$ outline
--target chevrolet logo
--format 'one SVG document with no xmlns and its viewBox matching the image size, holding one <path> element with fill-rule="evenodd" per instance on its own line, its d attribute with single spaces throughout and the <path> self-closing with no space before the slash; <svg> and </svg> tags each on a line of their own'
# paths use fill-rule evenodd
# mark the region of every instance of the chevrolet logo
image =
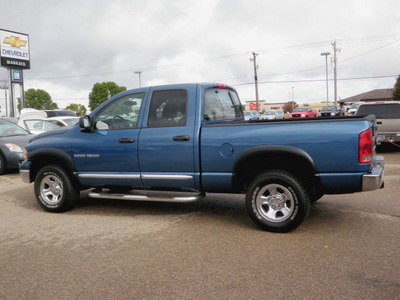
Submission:
<svg viewBox="0 0 400 300">
<path fill-rule="evenodd" d="M 27 42 L 19 39 L 20 38 L 12 36 L 10 37 L 6 37 L 3 42 L 4 43 L 9 44 L 13 47 L 20 48 L 25 46 Z"/>
</svg>

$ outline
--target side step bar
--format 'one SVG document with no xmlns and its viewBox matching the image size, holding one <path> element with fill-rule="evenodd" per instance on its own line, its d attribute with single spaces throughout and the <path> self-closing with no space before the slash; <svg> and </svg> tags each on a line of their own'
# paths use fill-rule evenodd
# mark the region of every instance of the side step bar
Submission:
<svg viewBox="0 0 400 300">
<path fill-rule="evenodd" d="M 142 192 L 142 194 L 127 193 L 127 194 L 120 193 L 104 192 L 99 192 L 99 190 L 93 190 L 88 193 L 89 198 L 102 199 L 127 200 L 134 201 L 140 201 L 163 202 L 188 203 L 197 201 L 203 198 L 206 195 L 203 193 L 194 193 L 174 192 L 176 193 L 168 192 Z"/>
</svg>

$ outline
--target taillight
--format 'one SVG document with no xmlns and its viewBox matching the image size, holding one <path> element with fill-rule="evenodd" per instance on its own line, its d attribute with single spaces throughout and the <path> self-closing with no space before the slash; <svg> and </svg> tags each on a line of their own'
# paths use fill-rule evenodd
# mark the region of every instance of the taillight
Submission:
<svg viewBox="0 0 400 300">
<path fill-rule="evenodd" d="M 370 129 L 359 134 L 359 163 L 364 164 L 366 164 L 371 163 L 372 159 L 373 151 L 373 147 L 372 130 Z"/>
</svg>

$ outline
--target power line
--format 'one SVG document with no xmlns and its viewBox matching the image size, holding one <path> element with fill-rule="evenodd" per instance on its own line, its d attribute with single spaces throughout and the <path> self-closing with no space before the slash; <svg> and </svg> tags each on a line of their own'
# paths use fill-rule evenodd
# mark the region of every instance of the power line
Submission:
<svg viewBox="0 0 400 300">
<path fill-rule="evenodd" d="M 301 80 L 295 80 L 275 81 L 263 81 L 258 83 L 261 84 L 274 84 L 291 83 L 295 83 L 320 82 L 324 82 L 327 80 L 325 79 L 303 79 Z M 374 79 L 385 78 L 389 78 L 393 77 L 396 78 L 400 75 L 396 74 L 398 75 L 387 75 L 377 76 L 361 77 L 341 78 L 336 79 L 339 81 L 359 80 Z M 248 82 L 250 83 L 246 83 L 232 84 L 232 86 L 238 86 L 251 85 L 255 84 L 252 82 Z M 329 79 L 329 81 L 333 81 L 333 79 Z"/>
</svg>

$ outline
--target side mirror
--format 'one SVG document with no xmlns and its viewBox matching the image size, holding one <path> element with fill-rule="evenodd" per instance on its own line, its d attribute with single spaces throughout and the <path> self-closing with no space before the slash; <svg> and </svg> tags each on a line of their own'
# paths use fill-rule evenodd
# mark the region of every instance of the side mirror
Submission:
<svg viewBox="0 0 400 300">
<path fill-rule="evenodd" d="M 93 131 L 93 127 L 92 126 L 90 117 L 87 114 L 86 116 L 80 117 L 79 121 L 79 125 L 81 129 L 81 131 L 91 132 Z"/>
</svg>

